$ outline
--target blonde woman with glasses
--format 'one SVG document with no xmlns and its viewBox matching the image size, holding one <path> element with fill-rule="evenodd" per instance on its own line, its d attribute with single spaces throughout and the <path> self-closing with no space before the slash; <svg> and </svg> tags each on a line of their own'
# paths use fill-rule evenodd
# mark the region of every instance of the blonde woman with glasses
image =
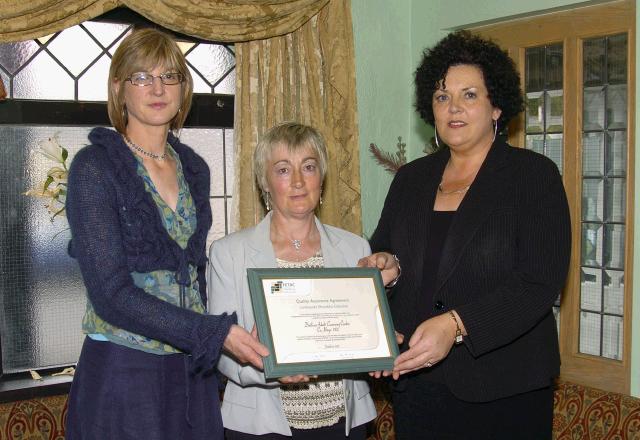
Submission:
<svg viewBox="0 0 640 440">
<path fill-rule="evenodd" d="M 70 393 L 66 432 L 66 440 L 87 439 L 223 439 L 218 398 L 218 384 L 214 370 L 221 352 L 226 351 L 241 361 L 260 367 L 268 350 L 237 323 L 235 314 L 206 315 L 205 238 L 212 221 L 209 199 L 210 175 L 205 161 L 173 134 L 182 127 L 191 103 L 192 81 L 181 51 L 169 36 L 155 29 L 136 30 L 123 40 L 113 56 L 108 81 L 108 112 L 115 130 L 97 127 L 89 135 L 90 144 L 76 155 L 71 165 L 66 206 L 72 236 L 69 251 L 79 264 L 87 290 L 87 307 L 82 326 L 86 337 Z"/>
</svg>

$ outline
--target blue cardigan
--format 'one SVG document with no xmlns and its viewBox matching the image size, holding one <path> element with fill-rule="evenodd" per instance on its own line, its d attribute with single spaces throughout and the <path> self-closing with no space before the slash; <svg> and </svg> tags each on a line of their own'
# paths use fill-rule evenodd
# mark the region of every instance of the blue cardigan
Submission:
<svg viewBox="0 0 640 440">
<path fill-rule="evenodd" d="M 72 236 L 68 253 L 78 261 L 87 290 L 88 297 L 97 314 L 111 324 L 126 330 L 165 342 L 191 355 L 191 372 L 208 371 L 214 367 L 219 357 L 222 345 L 231 325 L 237 321 L 235 315 L 203 315 L 171 304 L 148 294 L 133 283 L 131 272 L 149 272 L 155 270 L 170 270 L 175 272 L 179 284 L 189 283 L 188 264 L 198 267 L 198 280 L 201 297 L 206 306 L 206 236 L 212 221 L 209 200 L 210 176 L 207 164 L 191 149 L 169 134 L 169 142 L 179 156 L 197 211 L 197 228 L 184 251 L 167 233 L 151 195 L 146 191 L 142 178 L 137 175 L 137 161 L 124 142 L 120 134 L 112 130 L 100 127 L 92 130 L 89 136 L 91 144 L 78 151 L 70 167 L 66 208 Z"/>
</svg>

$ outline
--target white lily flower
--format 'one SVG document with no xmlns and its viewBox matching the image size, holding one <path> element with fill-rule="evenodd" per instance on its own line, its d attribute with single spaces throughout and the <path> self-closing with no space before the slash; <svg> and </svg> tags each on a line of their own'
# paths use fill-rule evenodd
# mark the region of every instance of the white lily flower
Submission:
<svg viewBox="0 0 640 440">
<path fill-rule="evenodd" d="M 55 182 L 59 183 L 63 182 L 66 183 L 67 179 L 68 172 L 62 168 L 58 167 L 53 167 L 48 170 L 47 176 L 53 178 Z"/>
<path fill-rule="evenodd" d="M 55 165 L 48 169 L 45 180 L 38 184 L 36 188 L 26 191 L 23 195 L 46 199 L 44 206 L 48 211 L 50 215 L 50 219 L 52 223 L 57 216 L 65 217 L 65 212 L 66 194 L 68 178 L 68 171 L 66 161 L 68 157 L 68 153 L 66 149 L 61 146 L 56 136 L 53 136 L 39 143 L 39 148 L 37 152 L 44 157 L 59 164 L 60 166 Z"/>
<path fill-rule="evenodd" d="M 63 154 L 64 149 L 59 143 L 56 137 L 51 137 L 46 140 L 40 143 L 38 153 L 58 163 L 62 164 L 64 163 Z"/>
</svg>

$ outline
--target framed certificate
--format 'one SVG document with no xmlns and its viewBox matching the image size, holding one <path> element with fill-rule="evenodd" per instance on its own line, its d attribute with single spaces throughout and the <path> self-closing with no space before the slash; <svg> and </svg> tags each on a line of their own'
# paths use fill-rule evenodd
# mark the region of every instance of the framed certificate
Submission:
<svg viewBox="0 0 640 440">
<path fill-rule="evenodd" d="M 316 375 L 391 370 L 398 349 L 385 291 L 379 271 L 375 268 L 261 269 L 249 269 L 247 271 L 255 320 L 261 342 L 269 348 L 270 354 L 263 359 L 265 377 L 269 379 L 296 374 Z"/>
</svg>

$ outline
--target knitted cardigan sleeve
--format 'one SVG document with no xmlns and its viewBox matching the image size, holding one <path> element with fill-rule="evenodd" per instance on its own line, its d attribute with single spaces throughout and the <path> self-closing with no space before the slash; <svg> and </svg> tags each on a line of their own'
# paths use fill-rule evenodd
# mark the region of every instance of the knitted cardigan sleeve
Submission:
<svg viewBox="0 0 640 440">
<path fill-rule="evenodd" d="M 230 327 L 236 320 L 235 315 L 205 315 L 181 308 L 152 296 L 134 285 L 128 266 L 121 228 L 127 227 L 119 211 L 127 209 L 117 203 L 117 191 L 112 174 L 105 164 L 109 161 L 103 149 L 91 145 L 78 152 L 70 166 L 67 202 L 67 214 L 72 236 L 70 251 L 77 260 L 86 286 L 88 298 L 98 315 L 114 326 L 167 343 L 190 355 L 192 372 L 207 371 L 215 366 Z"/>
</svg>

